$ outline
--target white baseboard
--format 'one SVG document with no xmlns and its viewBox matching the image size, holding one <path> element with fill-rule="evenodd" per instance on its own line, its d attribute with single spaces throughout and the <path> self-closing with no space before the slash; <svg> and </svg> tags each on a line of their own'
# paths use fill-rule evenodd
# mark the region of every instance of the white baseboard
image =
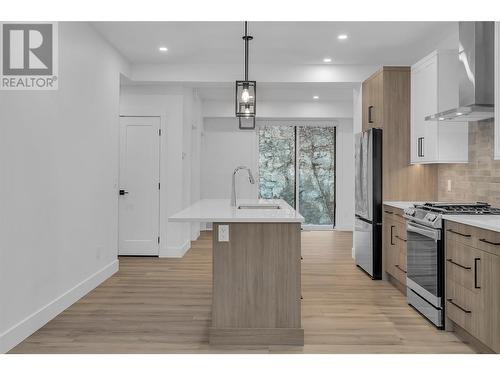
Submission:
<svg viewBox="0 0 500 375">
<path fill-rule="evenodd" d="M 198 240 L 198 239 L 200 235 L 200 231 L 196 231 L 198 232 L 192 233 L 191 241 L 195 241 Z"/>
<path fill-rule="evenodd" d="M 335 226 L 335 228 L 334 229 L 338 231 L 353 231 L 353 227 L 351 226 Z"/>
<path fill-rule="evenodd" d="M 160 257 L 164 257 L 179 258 L 183 257 L 187 251 L 191 248 L 191 241 L 189 240 L 180 246 L 168 246 L 165 253 L 160 252 Z"/>
<path fill-rule="evenodd" d="M 70 306 L 76 302 L 118 271 L 119 267 L 119 262 L 117 259 L 112 262 L 82 281 L 72 288 L 32 314 L 4 332 L 0 334 L 0 353 L 5 353 L 17 345 L 29 336 L 35 332 Z"/>
</svg>

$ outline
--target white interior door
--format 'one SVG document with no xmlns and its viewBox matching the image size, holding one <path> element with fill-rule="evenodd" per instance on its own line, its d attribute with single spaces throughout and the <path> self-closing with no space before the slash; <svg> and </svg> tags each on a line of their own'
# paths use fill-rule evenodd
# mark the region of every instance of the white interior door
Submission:
<svg viewBox="0 0 500 375">
<path fill-rule="evenodd" d="M 119 255 L 159 255 L 159 197 L 160 125 L 160 117 L 120 117 L 120 163 L 119 220 Z"/>
</svg>

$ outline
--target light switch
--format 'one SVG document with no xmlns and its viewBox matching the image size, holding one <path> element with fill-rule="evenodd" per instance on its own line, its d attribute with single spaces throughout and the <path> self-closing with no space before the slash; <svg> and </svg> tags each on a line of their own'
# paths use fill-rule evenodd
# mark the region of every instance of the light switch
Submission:
<svg viewBox="0 0 500 375">
<path fill-rule="evenodd" d="M 447 182 L 447 192 L 451 192 L 452 188 L 452 184 L 450 179 L 448 179 Z"/>
<path fill-rule="evenodd" d="M 221 242 L 229 242 L 229 225 L 219 225 L 218 228 L 218 241 Z"/>
</svg>

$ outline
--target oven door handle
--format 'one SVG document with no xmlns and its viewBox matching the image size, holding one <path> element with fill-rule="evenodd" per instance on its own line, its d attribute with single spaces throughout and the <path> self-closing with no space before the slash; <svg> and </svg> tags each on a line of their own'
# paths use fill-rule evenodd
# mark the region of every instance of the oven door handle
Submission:
<svg viewBox="0 0 500 375">
<path fill-rule="evenodd" d="M 413 222 L 407 222 L 407 227 L 406 225 L 407 232 L 413 232 L 432 239 L 437 242 L 437 241 L 441 239 L 441 232 L 438 230 L 429 228 L 419 224 L 417 224 Z"/>
</svg>

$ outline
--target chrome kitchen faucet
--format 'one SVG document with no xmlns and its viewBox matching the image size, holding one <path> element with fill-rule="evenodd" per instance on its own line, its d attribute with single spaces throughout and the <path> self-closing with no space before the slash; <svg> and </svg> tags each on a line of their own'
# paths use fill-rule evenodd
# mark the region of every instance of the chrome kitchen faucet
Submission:
<svg viewBox="0 0 500 375">
<path fill-rule="evenodd" d="M 238 166 L 234 171 L 232 175 L 232 186 L 231 197 L 231 201 L 230 203 L 232 207 L 236 207 L 236 196 L 235 177 L 236 175 L 239 170 L 247 170 L 250 184 L 255 184 L 255 180 L 250 169 L 251 168 L 249 168 L 245 166 Z"/>
</svg>

